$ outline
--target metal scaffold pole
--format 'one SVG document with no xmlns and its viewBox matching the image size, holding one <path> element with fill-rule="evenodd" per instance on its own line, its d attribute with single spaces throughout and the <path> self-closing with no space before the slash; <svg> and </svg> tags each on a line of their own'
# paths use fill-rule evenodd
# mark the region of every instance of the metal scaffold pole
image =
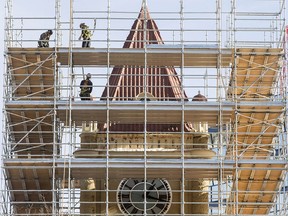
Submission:
<svg viewBox="0 0 288 216">
<path fill-rule="evenodd" d="M 0 215 L 10 216 L 33 215 L 97 215 L 101 216 L 140 215 L 171 215 L 175 216 L 215 215 L 287 215 L 287 154 L 288 150 L 287 117 L 287 41 L 286 0 L 253 1 L 249 0 L 214 0 L 126 1 L 58 0 L 45 2 L 45 10 L 41 10 L 43 2 L 32 0 L 26 12 L 27 2 L 19 0 L 5 0 L 3 87 L 3 106 L 1 158 L 1 204 Z"/>
</svg>

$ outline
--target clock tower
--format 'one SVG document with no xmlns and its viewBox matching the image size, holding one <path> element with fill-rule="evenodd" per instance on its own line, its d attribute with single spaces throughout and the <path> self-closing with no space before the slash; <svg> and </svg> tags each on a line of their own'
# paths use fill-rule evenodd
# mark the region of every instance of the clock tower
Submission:
<svg viewBox="0 0 288 216">
<path fill-rule="evenodd" d="M 150 172 L 147 167 L 147 160 L 158 161 L 166 161 L 184 159 L 208 159 L 214 157 L 214 152 L 208 149 L 208 124 L 204 122 L 169 122 L 169 116 L 167 116 L 167 123 L 145 121 L 125 123 L 117 122 L 98 123 L 94 122 L 83 124 L 81 138 L 81 148 L 75 152 L 75 157 L 92 158 L 105 158 L 108 151 L 110 158 L 144 160 L 143 167 L 143 174 L 139 174 L 139 170 L 132 172 L 125 176 L 115 175 L 106 182 L 107 179 L 96 179 L 90 178 L 82 181 L 80 200 L 82 214 L 98 214 L 106 211 L 106 200 L 109 199 L 109 214 L 140 215 L 145 213 L 152 215 L 179 214 L 184 211 L 186 215 L 193 214 L 208 214 L 208 191 L 209 181 L 196 175 L 184 175 L 178 170 L 174 170 L 175 174 L 161 170 L 154 170 Z M 189 101 L 174 67 L 170 66 L 130 66 L 114 67 L 102 95 L 101 100 L 107 100 L 134 103 L 140 106 L 151 103 L 175 103 Z M 135 21 L 128 36 L 123 48 L 135 49 L 164 44 L 156 23 L 151 18 L 147 8 L 142 7 L 138 17 Z M 193 99 L 196 103 L 208 101 L 200 92 Z M 107 187 L 110 193 L 106 193 Z M 182 203 L 185 202 L 184 209 Z"/>
</svg>

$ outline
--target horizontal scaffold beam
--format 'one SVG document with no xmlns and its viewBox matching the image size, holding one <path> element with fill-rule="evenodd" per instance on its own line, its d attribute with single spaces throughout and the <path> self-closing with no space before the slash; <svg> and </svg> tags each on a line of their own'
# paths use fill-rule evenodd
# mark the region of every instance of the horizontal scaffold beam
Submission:
<svg viewBox="0 0 288 216">
<path fill-rule="evenodd" d="M 147 176 L 151 178 L 158 178 L 163 177 L 173 179 L 177 176 L 181 176 L 182 169 L 184 169 L 187 178 L 219 178 L 219 163 L 224 171 L 222 174 L 224 178 L 228 175 L 231 175 L 236 168 L 234 160 L 200 159 L 169 159 L 161 158 L 162 159 L 137 158 L 72 158 L 68 165 L 66 159 L 57 159 L 54 161 L 57 172 L 57 175 L 60 179 L 66 171 L 71 168 L 71 174 L 75 179 L 96 178 L 105 178 L 107 169 L 107 162 L 109 165 L 109 170 L 108 177 L 115 179 L 120 179 L 124 178 L 133 172 L 133 175 L 140 178 L 144 176 L 144 169 L 147 169 Z M 3 162 L 5 170 L 23 170 L 23 172 L 29 172 L 30 169 L 35 169 L 40 174 L 46 170 L 50 169 L 54 159 L 18 159 L 15 158 L 11 159 L 5 159 Z M 278 170 L 280 171 L 287 166 L 285 161 L 265 160 L 238 160 L 238 166 L 243 169 L 247 166 L 257 163 L 261 166 L 260 170 Z M 259 170 L 256 166 L 253 168 Z M 249 170 L 253 169 L 251 166 Z"/>
<path fill-rule="evenodd" d="M 150 66 L 201 67 L 209 68 L 224 67 L 231 67 L 236 62 L 236 68 L 242 69 L 243 65 L 238 59 L 248 58 L 246 62 L 249 62 L 249 56 L 256 56 L 259 58 L 267 59 L 267 56 L 275 61 L 283 56 L 283 50 L 274 48 L 247 48 L 235 50 L 230 48 L 222 48 L 214 46 L 198 46 L 186 45 L 182 46 L 164 45 L 157 45 L 144 48 L 135 49 L 129 48 L 74 48 L 70 49 L 66 47 L 60 48 L 8 48 L 7 55 L 13 58 L 23 58 L 23 54 L 27 58 L 34 57 L 38 54 L 42 60 L 43 59 L 52 53 L 56 53 L 57 57 L 56 61 L 64 66 L 72 65 L 75 66 L 123 66 L 127 65 L 134 66 Z M 271 67 L 266 61 L 262 60 L 266 67 Z"/>
<path fill-rule="evenodd" d="M 181 123 L 182 121 L 187 122 L 208 122 L 210 125 L 217 124 L 220 116 L 222 122 L 229 122 L 233 117 L 236 106 L 235 102 L 222 101 L 224 102 L 209 102 L 185 101 L 181 102 L 169 101 L 100 101 L 70 101 L 60 100 L 56 102 L 56 107 L 57 115 L 61 122 L 66 122 L 71 118 L 77 125 L 81 126 L 83 122 L 96 121 L 100 123 L 109 121 L 113 122 L 130 123 L 132 121 L 135 123 L 143 123 L 145 120 L 149 123 Z M 11 101 L 5 103 L 6 110 L 11 114 L 16 113 L 20 110 L 28 116 L 31 114 L 35 113 L 35 106 L 39 110 L 51 110 L 54 104 L 53 101 L 26 101 Z M 272 102 L 249 102 L 237 102 L 237 106 L 242 107 L 244 112 L 249 111 L 249 112 L 262 113 L 283 113 L 283 103 L 274 101 Z M 18 122 L 10 122 L 14 124 Z"/>
<path fill-rule="evenodd" d="M 208 160 L 198 159 L 185 159 L 184 161 L 181 159 L 152 159 L 136 158 L 132 159 L 122 158 L 112 158 L 108 160 L 109 168 L 109 172 L 108 174 L 110 179 L 121 179 L 131 175 L 132 172 L 135 178 L 144 178 L 144 169 L 147 169 L 147 178 L 162 178 L 171 179 L 180 178 L 184 163 L 185 165 L 185 174 L 186 178 L 219 178 L 219 163 L 222 163 L 222 168 L 224 168 L 223 176 L 232 175 L 232 173 L 234 162 L 229 160 L 221 162 L 215 159 Z M 107 158 L 73 158 L 69 163 L 69 168 L 66 159 L 56 159 L 55 163 L 57 174 L 56 172 L 57 177 L 61 178 L 67 174 L 68 168 L 71 170 L 71 176 L 76 179 L 95 178 L 105 179 L 107 170 Z M 51 167 L 52 160 L 46 159 L 30 159 L 26 160 L 20 159 L 8 159 L 4 161 L 5 169 L 10 170 L 23 170 L 23 172 L 29 172 L 30 169 L 38 169 L 40 174 L 44 168 L 45 171 Z"/>
<path fill-rule="evenodd" d="M 145 121 L 148 123 L 170 123 L 193 122 L 208 122 L 212 124 L 217 124 L 220 113 L 224 122 L 230 121 L 234 106 L 234 103 L 230 102 L 223 102 L 220 107 L 218 102 L 187 102 L 163 101 L 147 101 L 146 103 L 143 101 L 89 101 L 73 102 L 70 107 L 70 104 L 64 101 L 62 103 L 58 101 L 58 115 L 61 121 L 65 122 L 71 117 L 71 121 L 76 122 L 76 125 L 81 125 L 83 121 L 96 121 L 101 123 L 109 121 L 111 122 L 128 123 L 144 123 Z M 72 115 L 70 116 L 66 113 L 70 110 Z"/>
<path fill-rule="evenodd" d="M 164 46 L 155 46 L 144 49 L 118 48 L 75 48 L 71 49 L 67 48 L 41 48 L 9 48 L 8 55 L 16 57 L 20 55 L 35 56 L 35 54 L 46 55 L 49 53 L 57 52 L 57 62 L 64 66 L 73 64 L 73 66 L 112 66 L 110 67 L 119 66 L 142 66 L 146 65 L 151 66 L 165 66 L 206 67 L 216 68 L 217 66 L 226 67 L 230 66 L 233 54 L 231 49 L 214 47 L 176 46 L 170 46 L 172 45 Z"/>
<path fill-rule="evenodd" d="M 153 47 L 145 49 L 117 48 L 112 48 L 108 50 L 105 48 L 94 48 L 90 49 L 74 48 L 72 52 L 73 62 L 73 66 L 92 65 L 103 65 L 119 66 L 123 65 L 142 66 L 146 65 L 151 66 L 180 66 L 191 67 L 212 67 L 214 68 L 221 65 L 223 67 L 228 67 L 231 61 L 232 53 L 231 49 L 221 49 L 221 51 L 216 48 L 204 48 L 186 47 L 160 46 L 158 47 Z M 58 61 L 63 65 L 69 64 L 69 55 L 68 48 L 60 48 L 58 51 Z"/>
</svg>

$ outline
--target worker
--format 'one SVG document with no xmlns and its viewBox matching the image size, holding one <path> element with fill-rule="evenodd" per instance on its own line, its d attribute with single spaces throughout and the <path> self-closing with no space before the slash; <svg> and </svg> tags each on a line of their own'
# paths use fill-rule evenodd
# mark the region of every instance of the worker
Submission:
<svg viewBox="0 0 288 216">
<path fill-rule="evenodd" d="M 86 76 L 86 79 L 83 79 L 80 84 L 80 94 L 81 100 L 91 100 L 91 95 L 90 95 L 92 91 L 93 87 L 93 84 L 90 79 L 91 79 L 91 75 L 89 72 Z"/>
<path fill-rule="evenodd" d="M 83 49 L 85 47 L 90 47 L 90 42 L 92 34 L 90 30 L 89 31 L 89 27 L 84 23 L 82 23 L 81 22 L 80 27 L 82 31 L 81 30 L 81 34 L 79 38 L 80 41 L 82 37 L 83 39 L 82 45 Z"/>
<path fill-rule="evenodd" d="M 41 34 L 38 42 L 38 47 L 49 47 L 49 41 L 50 37 L 53 33 L 53 31 L 51 30 L 47 30 L 47 31 Z"/>
</svg>

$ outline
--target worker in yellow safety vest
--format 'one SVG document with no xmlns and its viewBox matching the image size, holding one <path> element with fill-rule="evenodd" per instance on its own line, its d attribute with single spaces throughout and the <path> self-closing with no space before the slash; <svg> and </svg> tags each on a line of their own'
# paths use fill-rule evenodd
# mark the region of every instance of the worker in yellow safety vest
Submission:
<svg viewBox="0 0 288 216">
<path fill-rule="evenodd" d="M 85 47 L 90 47 L 90 42 L 92 34 L 90 30 L 89 29 L 89 25 L 88 27 L 85 23 L 81 23 L 80 26 L 80 27 L 82 31 L 81 30 L 81 34 L 79 38 L 80 41 L 82 37 L 83 39 L 82 45 L 83 49 Z"/>
</svg>

